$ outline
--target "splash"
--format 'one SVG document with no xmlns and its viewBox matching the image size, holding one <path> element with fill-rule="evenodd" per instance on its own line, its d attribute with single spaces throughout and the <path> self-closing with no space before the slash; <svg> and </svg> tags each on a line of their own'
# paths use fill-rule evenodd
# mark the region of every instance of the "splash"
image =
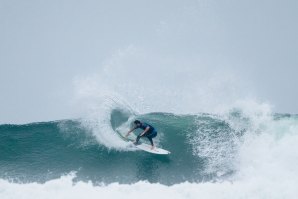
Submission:
<svg viewBox="0 0 298 199">
<path fill-rule="evenodd" d="M 105 145 L 109 148 L 124 148 L 123 144 L 120 139 L 115 137 L 110 125 L 110 118 L 111 112 L 115 109 L 119 109 L 129 115 L 130 120 L 137 115 L 153 112 L 168 112 L 176 114 L 196 114 L 203 112 L 216 114 L 230 107 L 240 98 L 247 95 L 247 86 L 235 74 L 228 70 L 224 71 L 220 70 L 212 71 L 199 60 L 181 60 L 177 62 L 167 58 L 161 58 L 153 52 L 131 45 L 126 48 L 118 51 L 111 58 L 104 62 L 102 68 L 96 73 L 88 76 L 77 76 L 74 80 L 74 86 L 75 96 L 73 102 L 74 106 L 77 111 L 79 116 L 84 118 L 83 124 L 91 129 L 93 133 L 97 138 L 98 142 Z M 128 130 L 129 122 L 121 128 L 122 133 Z"/>
</svg>

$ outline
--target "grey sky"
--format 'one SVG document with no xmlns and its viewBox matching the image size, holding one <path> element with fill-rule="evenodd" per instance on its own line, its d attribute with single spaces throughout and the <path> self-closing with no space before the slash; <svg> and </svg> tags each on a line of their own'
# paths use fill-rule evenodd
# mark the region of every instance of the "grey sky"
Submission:
<svg viewBox="0 0 298 199">
<path fill-rule="evenodd" d="M 73 116 L 71 104 L 73 92 L 73 77 L 88 75 L 98 72 L 106 61 L 110 59 L 115 53 L 132 45 L 138 49 L 142 49 L 151 63 L 171 69 L 173 62 L 188 65 L 190 72 L 194 71 L 204 74 L 206 68 L 210 70 L 223 70 L 232 71 L 253 87 L 256 96 L 261 100 L 268 101 L 274 105 L 276 112 L 298 113 L 297 93 L 298 55 L 298 11 L 298 1 L 284 0 L 252 0 L 248 1 L 234 0 L 221 1 L 217 0 L 188 1 L 168 0 L 157 1 L 127 0 L 92 1 L 54 0 L 49 1 L 31 0 L 25 1 L 17 0 L 0 0 L 0 88 L 1 92 L 0 105 L 0 123 L 18 123 L 69 118 Z M 148 66 L 145 59 L 137 63 L 140 69 Z M 206 65 L 200 69 L 196 68 L 197 63 Z"/>
</svg>

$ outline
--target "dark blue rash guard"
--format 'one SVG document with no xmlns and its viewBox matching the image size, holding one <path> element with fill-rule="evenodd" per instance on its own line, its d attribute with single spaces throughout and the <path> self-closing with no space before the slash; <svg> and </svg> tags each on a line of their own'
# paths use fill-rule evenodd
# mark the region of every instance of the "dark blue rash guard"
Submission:
<svg viewBox="0 0 298 199">
<path fill-rule="evenodd" d="M 140 129 L 145 130 L 148 126 L 149 128 L 149 129 L 147 133 L 151 133 L 151 132 L 155 131 L 154 127 L 149 124 L 145 123 L 141 123 L 141 125 L 136 128 L 142 128 Z"/>
<path fill-rule="evenodd" d="M 157 136 L 157 132 L 154 127 L 149 124 L 145 123 L 141 123 L 141 125 L 136 127 L 138 128 L 142 128 L 140 129 L 145 130 L 148 126 L 149 128 L 149 129 L 143 136 L 147 137 L 149 140 L 152 146 L 153 146 L 153 142 L 152 138 L 156 137 Z M 141 137 L 142 136 L 138 135 L 136 140 L 136 144 L 137 144 L 139 140 Z"/>
</svg>

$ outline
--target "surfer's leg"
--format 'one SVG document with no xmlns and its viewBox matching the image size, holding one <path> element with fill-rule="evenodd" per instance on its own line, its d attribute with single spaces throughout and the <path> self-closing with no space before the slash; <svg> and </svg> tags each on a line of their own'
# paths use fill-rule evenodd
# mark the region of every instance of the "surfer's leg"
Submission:
<svg viewBox="0 0 298 199">
<path fill-rule="evenodd" d="M 157 136 L 157 132 L 155 131 L 154 131 L 151 136 L 151 138 L 153 138 Z"/>
<path fill-rule="evenodd" d="M 141 137 L 139 134 L 136 139 L 135 144 L 138 144 L 139 140 Z"/>
<path fill-rule="evenodd" d="M 149 140 L 152 146 L 154 146 L 152 138 L 156 137 L 157 133 L 155 130 L 154 132 L 152 132 L 146 136 Z"/>
<path fill-rule="evenodd" d="M 148 136 L 150 137 L 147 137 L 149 140 L 152 146 L 154 146 L 153 142 L 152 137 Z"/>
</svg>

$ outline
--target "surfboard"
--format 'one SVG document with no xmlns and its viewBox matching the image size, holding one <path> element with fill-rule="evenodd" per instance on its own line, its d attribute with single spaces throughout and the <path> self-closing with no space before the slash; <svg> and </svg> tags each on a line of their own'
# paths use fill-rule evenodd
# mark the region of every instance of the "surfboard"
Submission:
<svg viewBox="0 0 298 199">
<path fill-rule="evenodd" d="M 170 152 L 164 149 L 156 147 L 156 146 L 152 149 L 151 150 L 151 145 L 144 143 L 143 144 L 140 140 L 139 142 L 140 143 L 136 145 L 132 142 L 134 142 L 134 140 L 127 138 L 120 133 L 118 133 L 119 135 L 123 140 L 128 142 L 131 143 L 132 146 L 144 151 L 155 154 L 166 155 L 170 154 Z"/>
<path fill-rule="evenodd" d="M 145 151 L 151 153 L 163 155 L 167 155 L 171 153 L 170 152 L 164 149 L 156 147 L 156 146 L 152 149 L 151 150 L 151 145 L 143 143 L 141 143 L 137 145 L 136 145 L 131 141 L 130 141 L 132 145 L 133 145 L 137 148 Z"/>
</svg>

